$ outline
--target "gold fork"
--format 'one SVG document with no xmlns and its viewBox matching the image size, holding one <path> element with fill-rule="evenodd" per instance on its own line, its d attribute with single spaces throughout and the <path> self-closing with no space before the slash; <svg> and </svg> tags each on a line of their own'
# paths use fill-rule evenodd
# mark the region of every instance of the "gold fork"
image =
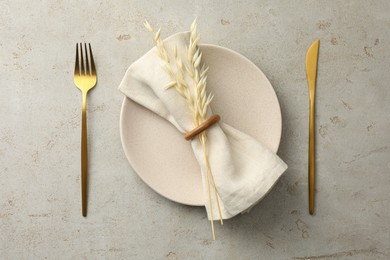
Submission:
<svg viewBox="0 0 390 260">
<path fill-rule="evenodd" d="M 77 87 L 81 90 L 82 94 L 82 124 L 81 147 L 81 179 L 82 201 L 82 214 L 85 218 L 87 214 L 87 204 L 88 182 L 88 158 L 87 135 L 87 116 L 86 112 L 87 98 L 88 91 L 93 88 L 96 84 L 97 80 L 96 72 L 91 46 L 92 45 L 88 44 L 89 48 L 89 56 L 86 42 L 84 45 L 85 48 L 83 50 L 83 44 L 81 43 L 76 45 L 76 57 L 74 75 L 74 82 Z M 80 45 L 80 51 L 78 50 Z M 85 57 L 85 63 L 83 62 Z"/>
</svg>

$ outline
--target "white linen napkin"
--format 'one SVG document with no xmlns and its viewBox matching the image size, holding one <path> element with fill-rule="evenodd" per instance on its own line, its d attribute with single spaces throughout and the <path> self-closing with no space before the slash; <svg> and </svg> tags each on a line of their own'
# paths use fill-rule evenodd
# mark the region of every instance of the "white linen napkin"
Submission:
<svg viewBox="0 0 390 260">
<path fill-rule="evenodd" d="M 223 220 L 227 219 L 246 211 L 264 197 L 288 167 L 280 158 L 261 143 L 253 138 L 222 122 L 219 122 L 207 130 L 208 136 L 208 148 L 210 165 L 218 192 Z M 192 130 L 194 125 L 191 112 L 184 98 L 173 88 L 166 90 L 165 86 L 172 81 L 163 67 L 164 63 L 158 56 L 156 46 L 142 57 L 133 63 L 129 68 L 120 84 L 119 88 L 126 96 L 169 121 L 182 133 Z M 176 34 L 164 40 L 164 46 L 173 61 L 173 48 L 177 46 L 177 55 L 182 56 L 182 60 L 186 59 L 186 45 L 188 45 L 190 34 L 186 32 Z M 202 147 L 197 137 L 190 141 L 195 156 L 200 166 L 203 182 L 204 200 L 209 219 L 211 218 L 207 192 L 207 183 L 205 179 L 206 165 Z M 212 192 L 212 212 L 214 220 L 219 218 L 215 196 Z M 208 111 L 208 116 L 212 115 L 212 111 Z"/>
</svg>

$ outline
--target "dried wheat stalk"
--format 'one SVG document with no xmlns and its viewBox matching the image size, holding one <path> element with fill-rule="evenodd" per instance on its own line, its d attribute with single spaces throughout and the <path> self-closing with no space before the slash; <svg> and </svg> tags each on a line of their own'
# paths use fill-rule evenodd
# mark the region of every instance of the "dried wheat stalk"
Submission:
<svg viewBox="0 0 390 260">
<path fill-rule="evenodd" d="M 176 74 L 163 43 L 160 37 L 161 29 L 156 32 L 146 20 L 144 24 L 148 31 L 154 34 L 153 41 L 157 49 L 158 55 L 164 62 L 164 70 L 168 73 L 172 80 L 165 88 L 168 89 L 174 87 L 177 91 L 186 101 L 193 114 L 194 122 L 194 127 L 198 126 L 204 122 L 206 118 L 207 109 L 213 98 L 212 94 L 207 94 L 206 89 L 207 71 L 209 70 L 204 65 L 200 68 L 202 54 L 197 45 L 200 39 L 200 36 L 197 30 L 196 18 L 191 26 L 190 42 L 186 50 L 186 57 L 187 59 L 185 63 L 178 57 L 176 47 L 173 51 L 176 68 Z M 215 240 L 214 222 L 213 221 L 210 189 L 210 180 L 211 180 L 217 204 L 221 224 L 223 224 L 217 189 L 215 183 L 208 158 L 207 141 L 207 131 L 203 131 L 198 137 L 203 149 L 206 165 L 206 178 L 208 189 L 208 194 L 212 232 Z M 193 95 L 191 94 L 191 90 L 184 78 L 186 71 L 193 82 Z"/>
</svg>

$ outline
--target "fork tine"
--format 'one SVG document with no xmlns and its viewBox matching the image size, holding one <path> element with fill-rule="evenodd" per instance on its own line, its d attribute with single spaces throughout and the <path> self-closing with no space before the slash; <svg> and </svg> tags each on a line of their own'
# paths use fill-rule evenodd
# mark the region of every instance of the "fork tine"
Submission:
<svg viewBox="0 0 390 260">
<path fill-rule="evenodd" d="M 80 75 L 79 64 L 79 54 L 78 47 L 78 43 L 76 43 L 76 54 L 75 69 L 74 74 L 76 75 Z"/>
<path fill-rule="evenodd" d="M 96 71 L 93 57 L 92 50 L 90 42 L 89 44 L 90 59 L 91 61 L 91 72 L 93 76 L 96 76 Z"/>
<path fill-rule="evenodd" d="M 86 42 L 84 45 L 85 46 L 85 50 L 86 66 L 86 75 L 89 76 L 91 75 L 90 66 L 88 56 L 88 50 Z"/>
<path fill-rule="evenodd" d="M 80 49 L 81 65 L 81 75 L 85 75 L 84 59 L 84 53 L 82 43 L 80 43 Z"/>
</svg>

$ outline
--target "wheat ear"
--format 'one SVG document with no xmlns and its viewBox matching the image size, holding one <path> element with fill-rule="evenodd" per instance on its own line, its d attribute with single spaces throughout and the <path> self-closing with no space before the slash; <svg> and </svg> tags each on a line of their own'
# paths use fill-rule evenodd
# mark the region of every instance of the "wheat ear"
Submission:
<svg viewBox="0 0 390 260">
<path fill-rule="evenodd" d="M 158 52 L 158 56 L 164 61 L 164 68 L 171 78 L 172 81 L 164 88 L 169 89 L 175 87 L 178 92 L 186 101 L 192 111 L 194 120 L 194 125 L 197 126 L 204 122 L 208 106 L 213 98 L 212 95 L 207 95 L 206 90 L 207 69 L 203 66 L 200 68 L 202 54 L 197 46 L 200 37 L 197 31 L 196 18 L 191 27 L 191 31 L 190 42 L 187 48 L 187 57 L 188 65 L 184 65 L 182 60 L 178 57 L 176 47 L 173 52 L 176 66 L 176 73 L 174 73 L 171 62 L 165 49 L 163 42 L 160 37 L 161 29 L 159 29 L 156 33 L 147 20 L 144 24 L 148 31 L 154 34 L 153 41 L 156 46 Z M 213 219 L 210 189 L 210 179 L 211 179 L 217 203 L 221 224 L 223 224 L 222 216 L 220 208 L 218 194 L 208 158 L 207 143 L 207 134 L 205 130 L 199 137 L 205 157 L 206 167 L 206 178 L 208 190 L 208 195 L 210 211 L 211 224 L 213 237 L 215 239 L 214 223 Z M 186 70 L 193 80 L 195 89 L 193 98 L 188 85 L 184 78 L 185 72 Z"/>
<path fill-rule="evenodd" d="M 204 66 L 200 67 L 201 62 L 202 54 L 198 46 L 198 43 L 200 39 L 200 35 L 197 29 L 197 20 L 195 19 L 191 26 L 190 40 L 189 44 L 187 48 L 187 57 L 189 65 L 186 68 L 188 72 L 194 83 L 195 89 L 195 104 L 197 105 L 195 119 L 198 125 L 204 122 L 206 115 L 208 106 L 214 97 L 210 94 L 206 94 L 206 84 L 208 67 Z M 205 154 L 205 158 L 207 173 L 210 177 L 214 189 L 214 193 L 218 209 L 220 220 L 220 222 L 223 226 L 223 221 L 220 207 L 218 193 L 213 176 L 208 158 L 207 143 L 207 131 L 203 131 L 199 137 L 202 145 L 203 150 Z"/>
<path fill-rule="evenodd" d="M 172 81 L 164 88 L 167 89 L 175 87 L 178 92 L 186 101 L 192 111 L 194 111 L 194 102 L 190 91 L 188 86 L 184 79 L 184 75 L 183 70 L 178 67 L 177 72 L 178 73 L 174 73 L 169 57 L 165 48 L 163 42 L 160 37 L 161 29 L 159 29 L 156 33 L 148 21 L 145 21 L 144 24 L 148 31 L 154 34 L 153 38 L 153 42 L 156 46 L 158 55 L 164 62 L 164 68 L 171 78 Z M 175 48 L 174 55 L 177 58 L 177 53 Z"/>
</svg>

